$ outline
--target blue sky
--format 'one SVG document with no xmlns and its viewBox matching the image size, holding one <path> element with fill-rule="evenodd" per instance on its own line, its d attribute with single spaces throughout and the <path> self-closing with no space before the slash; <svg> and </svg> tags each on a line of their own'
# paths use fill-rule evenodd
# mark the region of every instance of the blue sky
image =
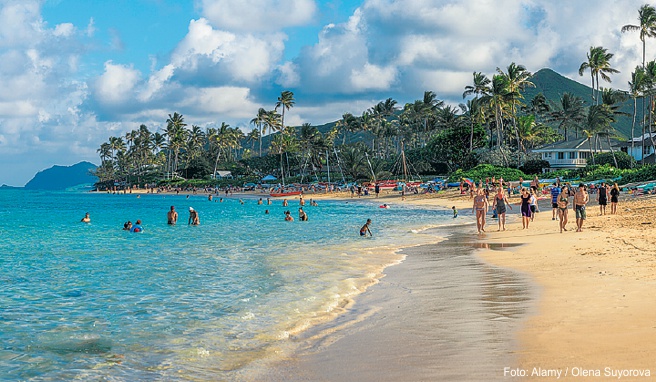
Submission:
<svg viewBox="0 0 656 382">
<path fill-rule="evenodd" d="M 260 107 L 272 109 L 281 90 L 293 90 L 297 105 L 285 115 L 287 124 L 321 124 L 339 119 L 344 112 L 359 114 L 377 102 L 392 97 L 402 104 L 421 98 L 425 90 L 431 90 L 452 105 L 460 102 L 463 88 L 470 83 L 473 70 L 489 74 L 513 61 L 524 65 L 533 72 L 546 66 L 587 85 L 589 76 L 580 77 L 577 71 L 591 45 L 602 45 L 616 54 L 611 63 L 622 72 L 613 76 L 613 86 L 624 89 L 634 67 L 641 61 L 641 45 L 636 33 L 620 34 L 621 25 L 636 23 L 640 1 L 601 0 L 592 8 L 587 1 L 513 0 L 448 1 L 442 0 L 123 0 L 102 1 L 68 0 L 0 0 L 0 80 L 4 89 L 0 97 L 0 184 L 23 185 L 38 171 L 56 164 L 69 165 L 86 159 L 98 164 L 96 149 L 112 135 L 120 136 L 144 123 L 153 131 L 161 130 L 169 113 L 180 112 L 188 123 L 205 127 L 225 122 L 249 131 L 248 123 Z M 647 44 L 648 58 L 655 58 L 656 40 Z"/>
</svg>

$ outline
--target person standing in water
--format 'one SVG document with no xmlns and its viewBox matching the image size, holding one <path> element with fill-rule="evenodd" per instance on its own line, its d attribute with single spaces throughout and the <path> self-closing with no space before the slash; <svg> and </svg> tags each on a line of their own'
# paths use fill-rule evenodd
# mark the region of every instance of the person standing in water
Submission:
<svg viewBox="0 0 656 382">
<path fill-rule="evenodd" d="M 88 223 L 90 223 L 90 214 L 87 212 L 83 218 L 82 217 L 81 222 Z"/>
<path fill-rule="evenodd" d="M 301 208 L 299 208 L 299 220 L 302 221 L 308 221 L 308 217 L 304 210 Z"/>
<path fill-rule="evenodd" d="M 482 188 L 478 188 L 477 195 L 474 199 L 472 210 L 476 215 L 478 233 L 485 232 L 484 228 L 485 226 L 485 216 L 487 212 L 489 205 L 486 197 Z"/>
<path fill-rule="evenodd" d="M 167 223 L 170 225 L 174 225 L 177 223 L 178 215 L 177 211 L 175 211 L 175 207 L 171 205 L 170 210 L 167 214 Z"/>
<path fill-rule="evenodd" d="M 191 207 L 189 207 L 189 214 L 188 225 L 199 225 L 200 223 L 199 216 L 198 212 Z"/>
<path fill-rule="evenodd" d="M 369 227 L 372 222 L 371 219 L 367 219 L 366 223 L 364 225 L 360 230 L 360 236 L 366 236 L 366 235 L 368 232 L 370 236 L 373 236 L 371 232 Z"/>
<path fill-rule="evenodd" d="M 499 227 L 498 231 L 505 230 L 506 210 L 506 206 L 512 210 L 512 207 L 508 201 L 507 197 L 505 196 L 503 188 L 499 187 L 497 190 L 497 194 L 495 195 L 492 208 L 496 210 L 498 217 L 498 223 Z"/>
</svg>

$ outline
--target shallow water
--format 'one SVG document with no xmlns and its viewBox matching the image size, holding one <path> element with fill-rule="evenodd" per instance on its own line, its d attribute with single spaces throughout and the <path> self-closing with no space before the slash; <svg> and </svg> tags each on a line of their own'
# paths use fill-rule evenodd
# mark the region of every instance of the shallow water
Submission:
<svg viewBox="0 0 656 382">
<path fill-rule="evenodd" d="M 0 332 L 0 374 L 9 379 L 68 380 L 74 379 L 135 380 L 211 380 L 236 378 L 257 359 L 283 355 L 291 343 L 287 338 L 336 315 L 353 296 L 359 293 L 379 275 L 384 266 L 398 261 L 403 257 L 393 251 L 399 247 L 432 240 L 415 233 L 424 228 L 450 222 L 449 211 L 429 210 L 393 205 L 391 209 L 379 209 L 377 204 L 320 201 L 319 207 L 304 207 L 311 219 L 307 222 L 283 222 L 283 211 L 288 209 L 297 217 L 297 200 L 285 209 L 277 199 L 273 205 L 259 205 L 251 198 L 242 206 L 236 198 L 209 202 L 206 196 L 122 195 L 77 193 L 51 193 L 8 190 L 0 192 Z M 133 234 L 121 230 L 124 221 L 142 219 L 145 233 Z M 361 239 L 357 231 L 367 218 L 372 218 L 374 238 Z M 166 213 L 173 204 L 181 215 L 177 226 L 166 225 Z M 200 212 L 201 226 L 186 225 L 190 205 Z M 79 223 L 86 211 L 91 215 L 91 224 Z"/>
<path fill-rule="evenodd" d="M 319 326 L 299 337 L 300 349 L 295 360 L 280 363 L 258 380 L 331 381 L 505 381 L 503 369 L 514 365 L 514 332 L 531 311 L 536 291 L 526 276 L 511 271 L 489 265 L 476 258 L 474 251 L 480 244 L 466 235 L 456 235 L 447 241 L 403 250 L 407 257 L 401 265 L 388 268 L 385 272 L 388 276 L 357 299 L 356 305 L 346 314 L 327 324 Z"/>
</svg>

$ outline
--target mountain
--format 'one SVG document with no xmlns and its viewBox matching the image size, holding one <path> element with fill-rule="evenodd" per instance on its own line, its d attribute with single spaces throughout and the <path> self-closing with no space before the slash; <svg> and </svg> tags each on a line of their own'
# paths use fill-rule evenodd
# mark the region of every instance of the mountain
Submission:
<svg viewBox="0 0 656 382">
<path fill-rule="evenodd" d="M 92 184 L 98 181 L 97 177 L 91 175 L 91 170 L 96 170 L 96 165 L 89 162 L 81 162 L 71 166 L 54 166 L 39 172 L 25 185 L 24 189 L 58 190 L 62 190 L 83 184 Z"/>
<path fill-rule="evenodd" d="M 525 103 L 528 103 L 536 95 L 541 92 L 545 97 L 553 108 L 560 104 L 560 99 L 563 93 L 568 92 L 583 99 L 586 106 L 590 106 L 592 102 L 592 90 L 590 87 L 568 78 L 548 68 L 544 68 L 533 74 L 531 81 L 537 86 L 534 88 L 527 88 L 523 93 Z M 633 100 L 629 98 L 620 109 L 627 116 L 619 116 L 617 121 L 614 126 L 618 132 L 623 138 L 627 138 L 631 136 L 631 130 L 633 114 Z M 642 101 L 638 98 L 637 105 L 637 115 L 640 116 L 642 112 Z M 639 123 L 636 123 L 636 130 L 635 134 L 639 136 L 641 128 L 638 127 Z"/>
</svg>

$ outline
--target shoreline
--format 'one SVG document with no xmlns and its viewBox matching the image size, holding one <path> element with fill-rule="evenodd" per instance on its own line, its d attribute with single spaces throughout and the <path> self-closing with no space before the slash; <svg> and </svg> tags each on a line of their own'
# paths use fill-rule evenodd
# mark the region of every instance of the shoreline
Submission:
<svg viewBox="0 0 656 382">
<path fill-rule="evenodd" d="M 481 380 L 500 380 L 519 376 L 521 380 L 555 380 L 557 374 L 560 380 L 580 380 L 582 376 L 628 380 L 648 380 L 656 371 L 651 355 L 656 351 L 656 299 L 656 256 L 652 253 L 656 240 L 652 235 L 656 220 L 656 197 L 621 198 L 617 215 L 598 216 L 598 207 L 593 195 L 588 206 L 588 217 L 580 234 L 573 231 L 559 233 L 557 220 L 551 220 L 550 200 L 539 201 L 540 211 L 528 230 L 522 230 L 517 217 L 518 207 L 507 217 L 507 231 L 496 232 L 496 221 L 487 216 L 488 233 L 473 236 L 482 248 L 475 251 L 475 256 L 488 264 L 527 275 L 539 291 L 533 312 L 511 334 L 516 340 L 513 350 L 515 354 L 514 362 Z M 446 208 L 454 205 L 470 216 L 471 200 L 464 196 L 449 192 L 433 196 L 410 199 L 403 203 Z M 522 246 L 499 250 L 484 249 L 489 245 L 514 243 Z M 575 227 L 573 212 L 570 207 L 568 227 Z M 357 304 L 367 304 L 364 300 L 369 291 L 355 299 Z M 385 273 L 404 268 L 405 262 L 396 267 L 387 268 Z M 370 325 L 375 325 L 376 317 L 369 317 Z M 417 352 L 424 351 L 419 343 Z M 391 373 L 399 371 L 392 367 Z M 515 205 L 516 197 L 510 201 Z"/>
<path fill-rule="evenodd" d="M 447 232 L 447 239 L 437 244 L 427 244 L 402 250 L 407 258 L 398 265 L 386 268 L 384 277 L 375 285 L 357 297 L 353 306 L 338 319 L 314 330 L 320 334 L 307 333 L 309 338 L 300 338 L 299 351 L 290 359 L 275 365 L 263 380 L 364 381 L 449 380 L 491 380 L 493 373 L 514 362 L 515 331 L 533 310 L 537 290 L 526 275 L 490 264 L 477 257 L 476 238 L 468 228 L 466 232 Z M 445 229 L 433 229 L 428 235 L 441 231 L 443 237 Z"/>
</svg>

